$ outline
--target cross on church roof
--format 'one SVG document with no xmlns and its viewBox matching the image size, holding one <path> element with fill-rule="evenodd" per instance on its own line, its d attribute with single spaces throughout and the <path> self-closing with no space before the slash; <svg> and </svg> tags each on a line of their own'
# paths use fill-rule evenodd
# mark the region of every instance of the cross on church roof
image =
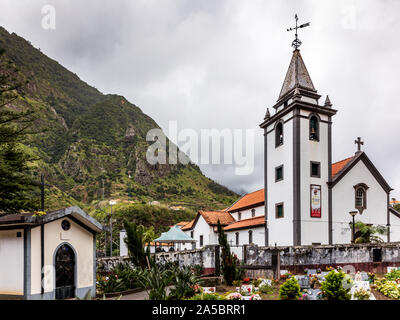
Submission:
<svg viewBox="0 0 400 320">
<path fill-rule="evenodd" d="M 310 26 L 310 22 L 303 24 L 299 26 L 298 25 L 298 18 L 297 13 L 295 16 L 296 26 L 292 28 L 287 29 L 288 32 L 291 31 L 295 30 L 295 39 L 292 43 L 292 47 L 296 48 L 295 49 L 296 51 L 300 47 L 302 43 L 298 37 L 298 29 Z"/>
<path fill-rule="evenodd" d="M 364 143 L 365 142 L 361 141 L 361 137 L 358 137 L 356 141 L 355 139 L 355 144 L 359 145 L 358 146 L 358 151 L 356 152 L 361 152 L 361 145 L 364 145 Z"/>
</svg>

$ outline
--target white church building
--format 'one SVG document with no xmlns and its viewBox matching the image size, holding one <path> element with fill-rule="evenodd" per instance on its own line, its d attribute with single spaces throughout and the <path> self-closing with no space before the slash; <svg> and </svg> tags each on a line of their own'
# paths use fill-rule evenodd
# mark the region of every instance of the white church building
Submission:
<svg viewBox="0 0 400 320">
<path fill-rule="evenodd" d="M 383 239 L 388 242 L 400 241 L 400 214 L 389 206 L 391 188 L 361 147 L 363 143 L 359 137 L 355 142 L 358 146 L 356 154 L 336 163 L 332 163 L 332 124 L 336 112 L 327 96 L 323 104 L 320 104 L 321 95 L 317 93 L 299 50 L 295 49 L 278 100 L 273 107 L 274 112 L 270 113 L 268 109 L 264 120 L 260 126 L 264 131 L 264 189 L 246 195 L 241 198 L 228 209 L 211 213 L 200 211 L 196 218 L 181 229 L 196 240 L 196 248 L 209 244 L 217 244 L 216 224 L 219 216 L 231 245 L 242 245 L 252 243 L 262 246 L 288 246 L 334 244 L 344 244 L 352 242 L 352 231 L 350 225 L 352 218 L 349 212 L 357 212 L 355 219 L 371 225 L 385 226 L 389 232 Z"/>
</svg>

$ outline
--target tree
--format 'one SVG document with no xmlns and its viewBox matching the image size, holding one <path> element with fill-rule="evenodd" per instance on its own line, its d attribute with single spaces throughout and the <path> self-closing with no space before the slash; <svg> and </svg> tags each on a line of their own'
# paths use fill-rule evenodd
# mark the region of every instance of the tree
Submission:
<svg viewBox="0 0 400 320">
<path fill-rule="evenodd" d="M 25 82 L 21 80 L 18 74 L 18 70 L 13 63 L 6 58 L 4 51 L 0 49 L 0 212 L 13 213 L 24 211 L 37 210 L 39 202 L 34 201 L 31 193 L 35 187 L 28 162 L 38 159 L 28 152 L 28 149 L 22 143 L 26 143 L 28 136 L 34 132 L 30 130 L 34 120 L 34 109 L 25 110 L 13 104 L 22 96 L 22 88 Z"/>
<path fill-rule="evenodd" d="M 388 234 L 387 233 L 387 228 L 384 226 L 376 226 L 368 225 L 358 220 L 355 224 L 355 230 L 357 230 L 356 235 L 355 243 L 363 243 L 380 242 L 384 242 L 384 240 L 380 237 L 375 234 L 384 235 Z"/>
<path fill-rule="evenodd" d="M 124 223 L 124 227 L 126 231 L 127 236 L 125 240 L 124 240 L 127 246 L 131 262 L 136 266 L 141 267 L 145 267 L 148 265 L 148 261 L 150 261 L 149 256 L 149 251 L 146 252 L 144 249 L 143 240 L 143 229 L 135 223 L 130 223 L 126 221 Z"/>
<path fill-rule="evenodd" d="M 321 289 L 323 293 L 324 300 L 348 300 L 352 297 L 349 293 L 351 286 L 351 280 L 349 276 L 345 274 L 342 270 L 337 271 L 333 270 L 326 276 L 326 280 L 321 284 Z"/>
<path fill-rule="evenodd" d="M 224 232 L 221 225 L 218 219 L 218 240 L 221 250 L 221 256 L 222 260 L 221 263 L 221 267 L 224 278 L 227 285 L 231 286 L 236 277 L 241 274 L 238 271 L 237 263 L 237 259 L 230 251 L 230 247 L 227 240 L 227 236 Z"/>
</svg>

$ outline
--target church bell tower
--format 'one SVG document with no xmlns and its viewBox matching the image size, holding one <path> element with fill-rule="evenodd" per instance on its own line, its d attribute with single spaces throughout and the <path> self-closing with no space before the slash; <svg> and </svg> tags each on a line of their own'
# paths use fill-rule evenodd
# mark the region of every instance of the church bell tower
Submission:
<svg viewBox="0 0 400 320">
<path fill-rule="evenodd" d="M 331 181 L 332 147 L 331 143 L 332 135 L 332 117 L 338 112 L 333 109 L 328 95 L 323 105 L 320 104 L 320 96 L 315 88 L 299 50 L 301 43 L 297 36 L 297 29 L 308 25 L 297 26 L 297 15 L 296 18 L 296 38 L 292 45 L 295 49 L 278 99 L 271 114 L 268 108 L 264 121 L 260 126 L 264 131 L 265 216 L 266 221 L 265 246 L 272 246 L 276 244 L 282 246 L 324 244 L 332 244 L 332 194 L 327 183 Z"/>
</svg>

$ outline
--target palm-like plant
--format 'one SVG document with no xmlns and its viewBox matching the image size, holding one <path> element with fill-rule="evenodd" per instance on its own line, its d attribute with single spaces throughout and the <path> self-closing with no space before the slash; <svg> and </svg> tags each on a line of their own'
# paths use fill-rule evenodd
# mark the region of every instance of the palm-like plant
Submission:
<svg viewBox="0 0 400 320">
<path fill-rule="evenodd" d="M 156 265 L 152 265 L 154 266 L 149 270 L 144 270 L 138 277 L 138 281 L 141 285 L 147 291 L 149 296 L 149 300 L 167 300 L 167 286 L 171 284 L 172 279 L 173 275 L 172 276 L 171 271 L 160 267 Z"/>
<path fill-rule="evenodd" d="M 358 220 L 355 224 L 355 229 L 358 230 L 357 232 L 359 236 L 355 239 L 355 243 L 359 243 L 384 242 L 384 240 L 380 237 L 377 235 L 386 235 L 387 233 L 387 228 L 383 226 L 376 226 L 368 225 Z"/>
</svg>

